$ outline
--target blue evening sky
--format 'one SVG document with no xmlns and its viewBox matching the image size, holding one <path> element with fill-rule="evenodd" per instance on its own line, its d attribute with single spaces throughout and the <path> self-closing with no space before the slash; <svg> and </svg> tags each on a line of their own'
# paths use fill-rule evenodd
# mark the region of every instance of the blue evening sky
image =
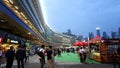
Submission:
<svg viewBox="0 0 120 68">
<path fill-rule="evenodd" d="M 44 10 L 44 12 L 46 23 L 48 23 L 51 28 L 56 31 L 61 33 L 63 32 L 67 32 L 68 29 L 72 29 L 71 30 L 73 34 L 87 36 L 88 38 L 88 33 L 90 32 L 94 32 L 95 36 L 96 34 L 96 27 L 99 27 L 101 32 L 106 31 L 109 35 L 111 31 L 116 31 L 116 32 L 118 31 L 118 27 L 120 27 L 120 0 L 43 0 Z"/>
</svg>

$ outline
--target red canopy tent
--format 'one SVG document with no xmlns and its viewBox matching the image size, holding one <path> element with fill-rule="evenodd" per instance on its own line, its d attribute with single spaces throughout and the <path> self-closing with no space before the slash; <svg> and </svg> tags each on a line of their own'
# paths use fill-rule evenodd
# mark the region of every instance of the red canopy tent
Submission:
<svg viewBox="0 0 120 68">
<path fill-rule="evenodd" d="M 87 43 L 82 41 L 78 41 L 74 43 L 73 46 L 87 46 Z"/>
</svg>

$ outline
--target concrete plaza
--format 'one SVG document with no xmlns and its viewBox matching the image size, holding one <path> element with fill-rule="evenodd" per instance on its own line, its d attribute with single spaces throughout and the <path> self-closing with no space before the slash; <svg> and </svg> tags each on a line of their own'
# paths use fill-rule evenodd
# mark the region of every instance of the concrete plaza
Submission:
<svg viewBox="0 0 120 68">
<path fill-rule="evenodd" d="M 114 68 L 114 65 L 113 64 L 82 64 L 82 63 L 73 63 L 73 62 L 55 62 L 55 68 Z M 40 68 L 40 63 L 37 55 L 34 55 L 34 56 L 30 56 L 30 60 L 27 63 L 25 63 L 25 68 Z M 17 68 L 17 63 L 16 60 L 14 61 L 13 68 Z M 5 68 L 5 64 L 2 64 L 2 67 L 1 68 Z M 118 68 L 118 67 L 115 67 Z M 116 65 L 117 66 L 117 65 Z"/>
</svg>

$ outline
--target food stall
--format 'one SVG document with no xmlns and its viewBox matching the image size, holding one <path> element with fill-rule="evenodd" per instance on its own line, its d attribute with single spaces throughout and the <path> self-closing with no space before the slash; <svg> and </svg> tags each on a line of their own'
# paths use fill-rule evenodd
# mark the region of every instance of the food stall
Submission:
<svg viewBox="0 0 120 68">
<path fill-rule="evenodd" d="M 120 46 L 120 39 L 105 39 L 104 43 L 100 46 L 100 50 L 101 62 L 105 63 L 109 63 L 118 62 L 118 58 L 119 60 L 118 56 L 119 57 L 117 53 L 118 46 L 119 48 Z"/>
<path fill-rule="evenodd" d="M 99 62 L 106 63 L 118 62 L 118 55 L 116 51 L 117 49 L 120 45 L 120 40 L 118 39 L 104 39 L 104 41 L 99 41 L 98 43 L 98 39 L 96 43 L 95 41 L 92 43 L 90 43 L 91 53 L 92 57 L 90 58 Z M 92 50 L 94 47 L 94 53 Z"/>
<path fill-rule="evenodd" d="M 96 37 L 90 40 L 89 41 L 90 48 L 91 52 L 91 57 L 90 58 L 99 62 L 101 62 L 100 51 L 100 46 L 102 42 L 102 40 L 100 36 L 96 36 Z"/>
</svg>

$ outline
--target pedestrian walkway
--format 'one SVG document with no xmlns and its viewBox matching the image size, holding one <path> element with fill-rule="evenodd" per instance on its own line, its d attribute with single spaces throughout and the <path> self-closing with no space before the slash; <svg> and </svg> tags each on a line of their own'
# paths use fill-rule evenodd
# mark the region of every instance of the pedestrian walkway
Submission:
<svg viewBox="0 0 120 68">
<path fill-rule="evenodd" d="M 55 64 L 55 68 L 114 68 L 114 66 L 110 64 L 85 64 L 74 62 L 64 62 L 58 61 L 60 62 L 56 61 Z M 35 56 L 30 56 L 30 58 L 29 62 L 25 63 L 25 68 L 40 68 L 40 63 L 37 55 L 33 55 Z M 15 59 L 13 66 L 13 68 L 17 68 L 17 63 Z M 5 68 L 5 64 L 4 66 L 1 68 Z"/>
</svg>

